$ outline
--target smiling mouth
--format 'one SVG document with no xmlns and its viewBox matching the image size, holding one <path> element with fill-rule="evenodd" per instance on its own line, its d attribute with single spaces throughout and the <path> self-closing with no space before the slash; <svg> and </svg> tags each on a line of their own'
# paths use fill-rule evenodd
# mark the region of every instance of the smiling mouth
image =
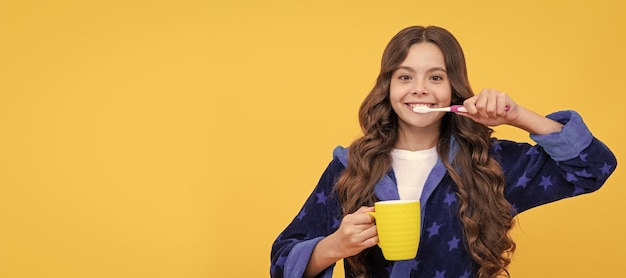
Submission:
<svg viewBox="0 0 626 278">
<path fill-rule="evenodd" d="M 435 107 L 435 104 L 430 104 L 420 103 L 418 104 L 408 104 L 412 109 L 416 107 L 426 107 L 431 108 Z"/>
</svg>

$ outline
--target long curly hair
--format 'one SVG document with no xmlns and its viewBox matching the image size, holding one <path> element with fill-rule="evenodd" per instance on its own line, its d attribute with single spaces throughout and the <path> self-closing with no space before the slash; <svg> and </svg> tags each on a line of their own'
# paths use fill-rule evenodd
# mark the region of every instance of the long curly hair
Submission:
<svg viewBox="0 0 626 278">
<path fill-rule="evenodd" d="M 505 272 L 516 246 L 509 234 L 514 222 L 511 205 L 504 197 L 505 180 L 500 166 L 490 154 L 492 129 L 467 118 L 449 113 L 443 117 L 437 147 L 439 157 L 447 169 L 448 173 L 457 186 L 456 193 L 459 200 L 459 217 L 464 229 L 464 242 L 473 259 L 478 264 L 477 277 L 495 277 Z M 386 47 L 382 57 L 381 68 L 374 87 L 364 100 L 359 110 L 359 121 L 364 135 L 349 146 L 349 162 L 345 170 L 337 180 L 335 189 L 341 203 L 344 215 L 352 213 L 364 205 L 372 206 L 377 200 L 374 191 L 375 184 L 390 171 L 392 160 L 390 154 L 398 138 L 398 118 L 392 108 L 389 98 L 390 81 L 393 73 L 407 56 L 410 45 L 422 42 L 430 42 L 436 44 L 443 52 L 452 92 L 452 104 L 461 104 L 466 99 L 474 95 L 469 83 L 463 51 L 455 37 L 444 28 L 433 26 L 414 26 L 403 29 L 393 37 Z M 352 257 L 347 258 L 348 268 L 354 276 L 369 276 L 365 259 L 368 249 Z M 452 161 L 448 161 L 451 137 L 454 137 L 458 150 Z"/>
</svg>

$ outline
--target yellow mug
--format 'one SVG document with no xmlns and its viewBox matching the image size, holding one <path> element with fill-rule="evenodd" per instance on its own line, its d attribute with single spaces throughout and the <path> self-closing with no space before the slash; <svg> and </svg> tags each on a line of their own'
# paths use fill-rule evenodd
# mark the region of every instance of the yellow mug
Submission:
<svg viewBox="0 0 626 278">
<path fill-rule="evenodd" d="M 418 200 L 391 200 L 387 201 L 380 201 L 375 203 L 375 212 L 367 212 L 375 218 L 376 227 L 379 239 L 379 245 L 386 260 L 405 260 L 412 259 L 416 257 L 420 236 L 420 204 Z"/>
</svg>

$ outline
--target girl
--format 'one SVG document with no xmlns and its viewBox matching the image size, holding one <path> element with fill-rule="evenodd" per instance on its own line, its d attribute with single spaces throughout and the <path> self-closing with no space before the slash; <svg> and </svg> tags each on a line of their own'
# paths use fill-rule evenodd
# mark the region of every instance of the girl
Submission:
<svg viewBox="0 0 626 278">
<path fill-rule="evenodd" d="M 345 258 L 345 277 L 494 277 L 506 273 L 515 244 L 509 235 L 516 214 L 539 205 L 597 190 L 614 170 L 617 162 L 611 151 L 591 134 L 579 115 L 573 111 L 562 111 L 543 117 L 516 103 L 505 93 L 486 89 L 476 96 L 470 88 L 462 49 L 453 35 L 443 28 L 414 26 L 404 29 L 395 35 L 384 50 L 380 72 L 375 85 L 360 107 L 359 118 L 364 135 L 352 143 L 349 148 L 336 147 L 332 160 L 300 212 L 278 237 L 271 248 L 271 277 L 331 277 L 335 262 Z M 422 226 L 419 249 L 414 259 L 403 261 L 386 261 L 377 245 L 378 241 L 376 227 L 369 213 L 377 200 L 419 199 L 421 203 Z M 491 138 L 492 129 L 487 126 L 511 125 L 529 132 L 536 146 Z M 461 103 L 468 111 L 452 113 L 439 112 L 420 114 L 413 111 L 414 106 L 445 107 Z"/>
</svg>

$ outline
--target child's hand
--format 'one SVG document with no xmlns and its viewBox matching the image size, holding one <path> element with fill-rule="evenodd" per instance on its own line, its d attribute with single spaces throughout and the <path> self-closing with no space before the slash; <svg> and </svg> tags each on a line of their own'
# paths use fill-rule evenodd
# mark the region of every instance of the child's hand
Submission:
<svg viewBox="0 0 626 278">
<path fill-rule="evenodd" d="M 374 211 L 374 207 L 362 207 L 354 213 L 344 216 L 338 230 L 328 236 L 320 241 L 318 243 L 314 249 L 306 268 L 303 277 L 317 277 L 318 274 L 330 265 L 341 259 L 355 255 L 359 253 L 363 250 L 377 244 L 378 240 L 377 232 L 373 216 L 366 213 Z"/>
<path fill-rule="evenodd" d="M 458 113 L 456 114 L 468 117 L 479 123 L 489 126 L 495 126 L 503 124 L 510 124 L 516 121 L 519 115 L 517 104 L 505 93 L 490 89 L 483 89 L 481 93 L 465 100 L 463 104 L 468 112 L 466 113 Z"/>
<path fill-rule="evenodd" d="M 339 229 L 331 235 L 335 237 L 336 251 L 340 253 L 339 257 L 344 258 L 356 255 L 365 249 L 373 246 L 378 243 L 378 239 L 376 227 L 374 224 L 374 217 L 366 213 L 374 211 L 374 207 L 362 207 L 354 213 L 345 216 L 342 220 Z"/>
</svg>

